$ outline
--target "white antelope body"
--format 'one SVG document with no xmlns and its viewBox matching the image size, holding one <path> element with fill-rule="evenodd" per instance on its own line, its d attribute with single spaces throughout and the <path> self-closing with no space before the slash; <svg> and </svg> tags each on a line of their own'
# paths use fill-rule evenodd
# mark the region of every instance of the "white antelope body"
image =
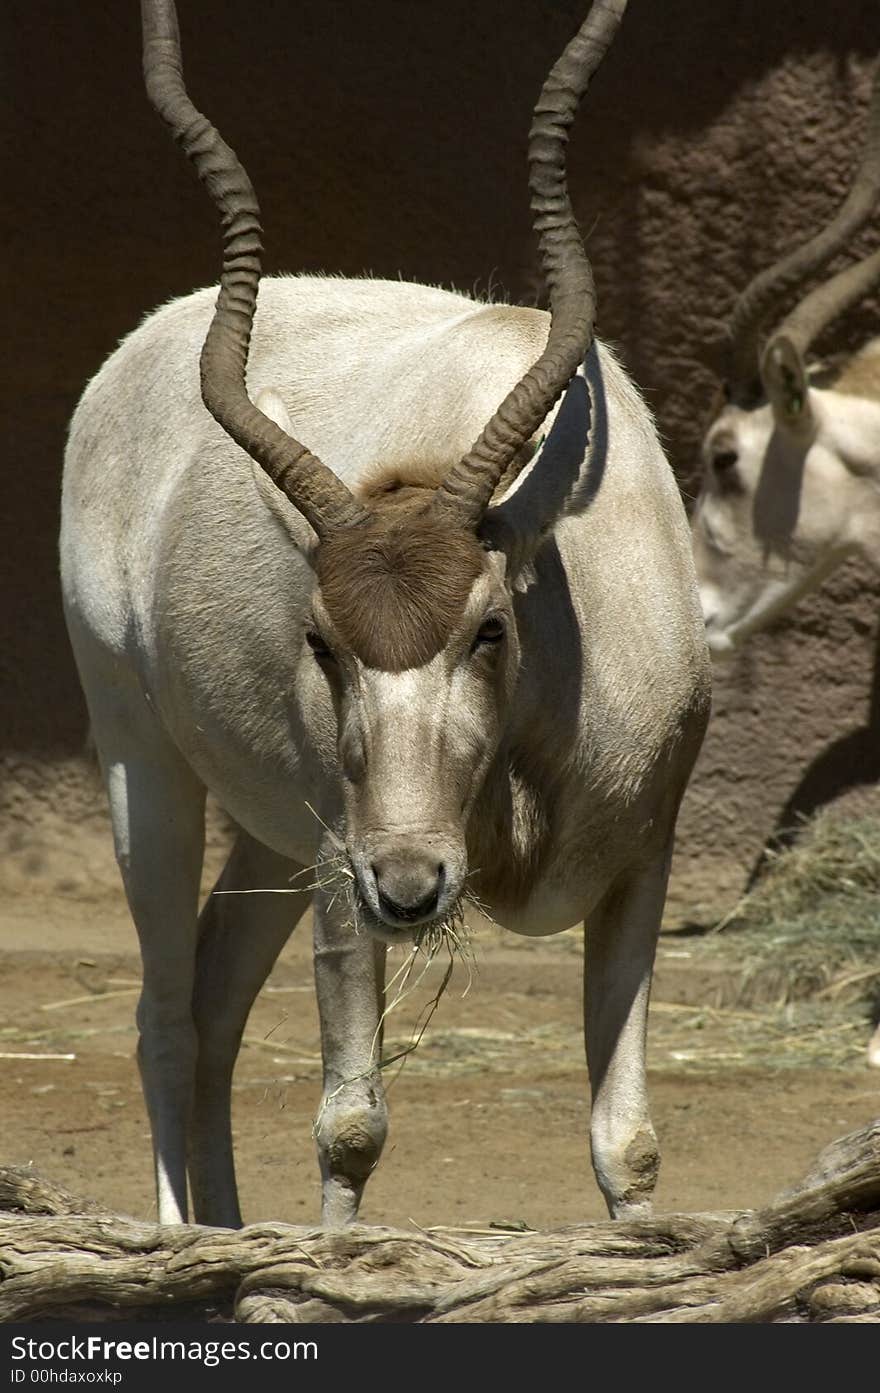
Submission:
<svg viewBox="0 0 880 1393">
<path fill-rule="evenodd" d="M 246 453 L 201 404 L 198 364 L 217 292 L 204 290 L 162 308 L 124 342 L 88 387 L 72 422 L 65 472 L 61 553 L 66 613 L 109 794 L 116 848 L 143 955 L 139 1057 L 154 1139 L 160 1219 L 171 1222 L 187 1214 L 187 1170 L 199 1221 L 239 1223 L 229 1107 L 231 1075 L 249 1008 L 309 895 L 212 895 L 198 917 L 205 789 L 210 790 L 241 827 L 219 889 L 284 889 L 301 869 L 320 863 L 314 898 L 315 966 L 324 1059 L 324 1094 L 317 1130 L 326 1223 L 350 1222 L 385 1138 L 386 1114 L 376 1048 L 386 944 L 441 931 L 471 889 L 496 921 L 522 934 L 548 934 L 587 919 L 585 1030 L 593 1098 L 591 1136 L 594 1171 L 613 1214 L 649 1204 L 659 1160 L 645 1095 L 644 1050 L 648 993 L 678 805 L 703 734 L 708 704 L 707 664 L 684 509 L 644 404 L 608 351 L 594 342 L 539 409 L 487 484 L 470 526 L 469 471 L 456 471 L 497 404 L 552 346 L 558 317 L 401 282 L 294 277 L 263 280 L 247 368 L 260 419 L 309 441 L 310 496 L 275 485 L 256 446 Z M 623 6 L 599 4 L 586 22 L 607 23 Z M 169 6 L 145 4 L 148 23 Z"/>
<path fill-rule="evenodd" d="M 703 445 L 703 477 L 692 520 L 692 541 L 709 649 L 721 658 L 738 650 L 753 635 L 815 587 L 846 557 L 858 555 L 880 568 L 880 339 L 875 339 L 831 370 L 806 367 L 806 353 L 825 328 L 872 290 L 880 279 L 880 251 L 842 270 L 804 296 L 762 343 L 762 329 L 783 301 L 842 250 L 873 213 L 880 195 L 880 68 L 875 77 L 865 147 L 846 200 L 830 224 L 756 278 L 737 301 L 731 323 L 726 405 L 709 427 Z M 880 1025 L 868 1045 L 869 1062 L 880 1067 Z"/>
</svg>

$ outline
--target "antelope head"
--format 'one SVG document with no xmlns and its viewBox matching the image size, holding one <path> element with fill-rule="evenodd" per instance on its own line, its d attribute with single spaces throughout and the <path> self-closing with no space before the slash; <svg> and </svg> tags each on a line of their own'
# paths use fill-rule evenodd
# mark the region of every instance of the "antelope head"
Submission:
<svg viewBox="0 0 880 1393">
<path fill-rule="evenodd" d="M 551 325 L 546 349 L 498 408 L 470 450 L 437 487 L 402 487 L 376 496 L 357 496 L 295 436 L 279 402 L 262 410 L 248 398 L 244 376 L 261 267 L 260 213 L 251 183 L 235 155 L 189 101 L 184 84 L 173 0 L 142 0 L 145 75 L 149 97 L 195 166 L 222 215 L 224 256 L 217 307 L 201 355 L 202 397 L 209 411 L 309 524 L 314 588 L 303 631 L 290 639 L 301 646 L 304 683 L 326 683 L 336 716 L 336 764 L 342 783 L 345 843 L 366 927 L 390 941 L 447 918 L 461 896 L 468 871 L 465 837 L 468 817 L 501 740 L 514 692 L 520 655 L 512 598 L 514 572 L 538 545 L 555 518 L 532 519 L 524 535 L 521 512 L 491 501 L 500 483 L 511 484 L 537 430 L 578 369 L 592 341 L 594 294 L 592 276 L 568 197 L 564 155 L 568 127 L 625 10 L 625 0 L 596 0 L 586 21 L 547 77 L 535 110 L 529 148 L 532 203 L 551 304 Z"/>
<path fill-rule="evenodd" d="M 764 339 L 762 329 L 781 303 L 840 253 L 873 212 L 880 190 L 880 68 L 875 78 L 864 150 L 846 198 L 835 217 L 814 236 L 755 277 L 735 305 L 729 331 L 726 403 L 711 425 L 703 442 L 703 478 L 692 521 L 693 547 L 709 646 L 716 655 L 729 653 L 824 577 L 858 542 L 859 498 L 865 472 L 880 445 L 876 405 L 858 399 L 853 389 L 821 390 L 806 363 L 808 350 L 825 328 L 865 295 L 880 278 L 880 251 L 820 282 Z"/>
</svg>

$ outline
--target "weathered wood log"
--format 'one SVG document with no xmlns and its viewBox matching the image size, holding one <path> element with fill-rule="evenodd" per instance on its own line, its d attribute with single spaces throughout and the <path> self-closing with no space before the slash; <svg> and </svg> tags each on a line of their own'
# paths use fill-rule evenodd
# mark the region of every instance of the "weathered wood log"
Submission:
<svg viewBox="0 0 880 1393">
<path fill-rule="evenodd" d="M 763 1209 L 739 1213 L 661 1216 L 649 1219 L 588 1224 L 544 1233 L 398 1230 L 360 1225 L 339 1232 L 279 1224 L 252 1225 L 237 1232 L 186 1225 L 162 1227 L 116 1216 L 22 1169 L 0 1172 L 0 1320 L 205 1317 L 282 1322 L 665 1322 L 880 1321 L 880 1120 L 826 1148 L 804 1180 Z"/>
</svg>

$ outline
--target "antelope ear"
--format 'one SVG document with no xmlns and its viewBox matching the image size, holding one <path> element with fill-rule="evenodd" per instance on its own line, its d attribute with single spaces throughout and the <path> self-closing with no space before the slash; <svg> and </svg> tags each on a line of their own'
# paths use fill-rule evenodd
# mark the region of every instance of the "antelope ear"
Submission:
<svg viewBox="0 0 880 1393">
<path fill-rule="evenodd" d="M 790 338 L 784 334 L 777 334 L 769 342 L 764 352 L 761 364 L 761 377 L 777 426 L 781 429 L 799 437 L 811 433 L 813 426 L 809 384 L 802 356 Z"/>
<path fill-rule="evenodd" d="M 595 465 L 603 456 L 606 438 L 604 431 L 605 407 L 604 390 L 594 348 L 570 383 L 556 413 L 531 460 L 502 499 L 486 512 L 478 532 L 486 547 L 506 554 L 508 580 L 513 580 L 529 564 L 560 518 L 588 506 L 602 470 Z"/>
<path fill-rule="evenodd" d="M 270 479 L 260 464 L 251 460 L 251 470 L 255 485 L 263 501 L 283 528 L 293 543 L 311 565 L 318 541 L 316 534 L 304 517 L 279 488 Z M 274 388 L 264 388 L 258 394 L 254 402 L 255 406 L 289 435 L 293 434 L 291 419 L 280 394 Z"/>
</svg>

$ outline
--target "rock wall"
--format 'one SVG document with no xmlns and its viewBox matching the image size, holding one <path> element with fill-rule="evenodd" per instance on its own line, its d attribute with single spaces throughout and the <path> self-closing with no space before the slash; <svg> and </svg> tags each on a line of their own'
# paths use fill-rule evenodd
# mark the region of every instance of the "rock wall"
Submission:
<svg viewBox="0 0 880 1393">
<path fill-rule="evenodd" d="M 56 876 L 53 847 L 69 846 L 94 782 L 76 775 L 86 720 L 61 620 L 55 561 L 60 463 L 66 422 L 82 387 L 117 341 L 156 303 L 215 279 L 218 240 L 211 208 L 149 110 L 141 90 L 136 4 L 60 6 L 56 0 L 8 0 L 0 102 L 6 139 L 3 217 L 9 285 L 0 388 L 6 400 L 0 587 L 0 745 L 4 760 L 5 831 L 18 877 Z M 268 270 L 318 269 L 419 279 L 534 301 L 539 292 L 527 212 L 523 152 L 530 109 L 545 69 L 581 19 L 583 0 L 447 0 L 439 6 L 380 0 L 366 6 L 311 0 L 290 7 L 259 0 L 245 10 L 228 0 L 179 0 L 190 88 L 244 157 L 263 203 Z M 571 148 L 572 188 L 594 265 L 600 296 L 600 333 L 617 346 L 656 412 L 685 495 L 694 489 L 697 446 L 717 389 L 710 363 L 733 298 L 750 275 L 833 210 L 857 152 L 874 55 L 880 52 L 880 14 L 874 0 L 843 0 L 831 10 L 818 0 L 632 1 L 624 26 L 587 99 Z M 832 797 L 870 797 L 878 759 L 874 700 L 876 581 L 851 566 L 718 677 L 713 726 L 683 810 L 674 884 L 676 903 L 700 913 L 736 893 L 773 830 Z M 877 326 L 876 305 L 868 305 L 845 326 L 847 342 Z"/>
</svg>

